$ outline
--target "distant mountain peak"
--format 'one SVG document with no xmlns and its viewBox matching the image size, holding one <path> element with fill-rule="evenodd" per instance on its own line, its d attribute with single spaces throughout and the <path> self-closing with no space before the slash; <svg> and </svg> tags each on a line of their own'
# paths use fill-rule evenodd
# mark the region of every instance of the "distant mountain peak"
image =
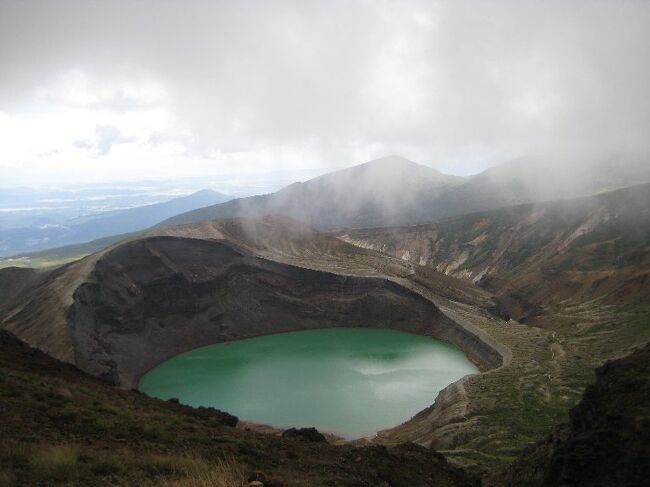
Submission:
<svg viewBox="0 0 650 487">
<path fill-rule="evenodd" d="M 219 193 L 211 189 L 202 189 L 190 194 L 195 195 L 210 195 L 219 194 Z"/>
<path fill-rule="evenodd" d="M 400 155 L 394 154 L 389 155 L 385 156 L 369 161 L 361 165 L 373 165 L 394 164 L 418 164 Z"/>
<path fill-rule="evenodd" d="M 379 177 L 391 178 L 397 175 L 410 175 L 414 177 L 423 177 L 429 179 L 447 178 L 452 179 L 456 177 L 446 175 L 431 167 L 414 162 L 400 155 L 389 155 L 360 164 L 344 168 L 337 171 L 320 176 L 314 180 L 336 178 L 345 175 L 372 175 Z"/>
<path fill-rule="evenodd" d="M 347 169 L 354 171 L 371 171 L 379 173 L 385 173 L 389 178 L 392 174 L 399 173 L 407 173 L 419 178 L 425 178 L 431 180 L 438 180 L 450 183 L 462 180 L 462 177 L 446 174 L 430 166 L 418 163 L 396 154 L 391 154 Z"/>
<path fill-rule="evenodd" d="M 429 167 L 412 161 L 400 155 L 389 155 L 366 162 L 351 168 L 365 169 L 372 168 L 376 169 L 399 168 L 405 169 L 426 168 L 438 172 L 434 169 Z"/>
</svg>

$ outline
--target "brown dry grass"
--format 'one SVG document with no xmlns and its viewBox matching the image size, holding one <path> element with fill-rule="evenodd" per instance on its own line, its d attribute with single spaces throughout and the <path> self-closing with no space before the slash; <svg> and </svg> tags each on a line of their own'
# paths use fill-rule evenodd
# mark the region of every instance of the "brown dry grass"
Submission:
<svg viewBox="0 0 650 487">
<path fill-rule="evenodd" d="M 246 475 L 244 467 L 233 459 L 224 459 L 217 462 L 216 466 L 198 465 L 183 478 L 175 480 L 168 480 L 162 481 L 159 485 L 162 487 L 241 487 L 246 485 Z"/>
<path fill-rule="evenodd" d="M 49 479 L 53 481 L 69 481 L 73 480 L 78 476 L 79 470 L 79 451 L 76 446 L 67 444 L 61 445 L 50 445 L 44 446 L 36 450 L 33 455 L 30 462 L 32 468 L 40 478 Z"/>
</svg>

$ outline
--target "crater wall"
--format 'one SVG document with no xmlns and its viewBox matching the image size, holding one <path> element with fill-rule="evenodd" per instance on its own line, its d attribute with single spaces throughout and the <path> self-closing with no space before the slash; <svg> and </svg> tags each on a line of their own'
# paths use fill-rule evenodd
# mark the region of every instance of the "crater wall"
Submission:
<svg viewBox="0 0 650 487">
<path fill-rule="evenodd" d="M 501 356 L 465 327 L 459 325 L 440 310 L 433 302 L 395 282 L 384 278 L 348 276 L 298 267 L 256 257 L 220 241 L 167 237 L 153 237 L 130 242 L 113 249 L 98 260 L 89 280 L 76 289 L 69 315 L 77 365 L 87 372 L 125 387 L 135 387 L 140 377 L 154 366 L 175 355 L 205 345 L 273 333 L 331 327 L 366 327 L 395 329 L 434 337 L 458 346 L 484 370 L 501 365 Z"/>
</svg>

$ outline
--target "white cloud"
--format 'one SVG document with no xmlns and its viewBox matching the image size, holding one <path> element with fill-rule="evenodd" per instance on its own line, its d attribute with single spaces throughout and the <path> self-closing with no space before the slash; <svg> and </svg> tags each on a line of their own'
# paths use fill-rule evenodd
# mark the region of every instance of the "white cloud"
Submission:
<svg viewBox="0 0 650 487">
<path fill-rule="evenodd" d="M 353 164 L 393 152 L 461 174 L 522 153 L 567 154 L 583 159 L 605 156 L 613 152 L 650 153 L 650 58 L 646 53 L 650 40 L 650 2 L 559 1 L 357 1 L 303 2 L 298 1 L 176 2 L 162 0 L 94 2 L 63 0 L 0 3 L 0 138 L 0 178 L 23 176 L 62 177 L 135 177 L 140 174 L 197 174 Z M 112 127 L 110 133 L 96 134 L 97 126 Z"/>
</svg>

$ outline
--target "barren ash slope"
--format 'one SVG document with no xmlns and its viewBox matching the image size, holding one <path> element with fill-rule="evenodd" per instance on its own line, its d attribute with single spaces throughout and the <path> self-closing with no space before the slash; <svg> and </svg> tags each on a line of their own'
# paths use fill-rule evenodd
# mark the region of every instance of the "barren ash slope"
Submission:
<svg viewBox="0 0 650 487">
<path fill-rule="evenodd" d="M 608 305 L 647 301 L 649 291 L 647 286 L 650 263 L 650 184 L 643 184 L 590 197 L 568 200 L 515 206 L 448 219 L 425 225 L 377 229 L 353 230 L 339 233 L 340 239 L 361 247 L 380 251 L 420 265 L 430 266 L 442 273 L 471 281 L 495 293 L 502 308 L 519 321 L 542 324 L 540 316 L 545 313 L 542 303 L 562 299 L 586 302 L 593 301 Z"/>
</svg>

